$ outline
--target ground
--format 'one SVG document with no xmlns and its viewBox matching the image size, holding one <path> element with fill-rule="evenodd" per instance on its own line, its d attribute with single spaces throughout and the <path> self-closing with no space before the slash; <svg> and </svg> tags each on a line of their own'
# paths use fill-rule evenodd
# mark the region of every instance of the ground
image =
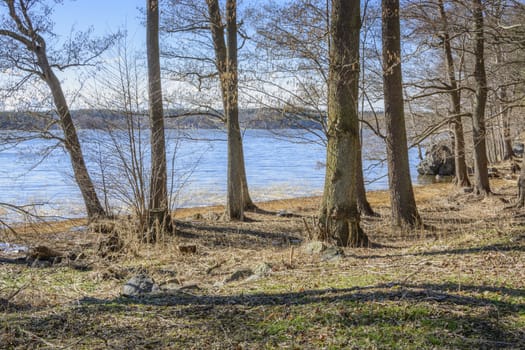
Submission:
<svg viewBox="0 0 525 350">
<path fill-rule="evenodd" d="M 451 184 L 443 183 L 416 188 L 417 203 L 426 227 L 412 232 L 392 229 L 389 222 L 388 194 L 382 191 L 369 193 L 370 202 L 381 217 L 363 218 L 362 226 L 373 242 L 382 246 L 368 249 L 344 249 L 344 257 L 325 261 L 322 254 L 305 253 L 320 198 L 307 198 L 259 203 L 259 213 L 247 213 L 248 223 L 227 223 L 216 220 L 223 208 L 217 207 L 177 210 L 177 235 L 164 237 L 155 245 L 143 245 L 128 234 L 126 247 L 116 256 L 101 258 L 95 249 L 107 235 L 87 231 L 82 220 L 18 227 L 16 232 L 4 231 L 0 240 L 36 246 L 44 245 L 65 253 L 74 252 L 79 259 L 49 267 L 31 267 L 10 255 L 0 255 L 0 348 L 46 348 L 101 349 L 109 348 L 240 349 L 490 349 L 498 348 L 525 349 L 525 212 L 506 208 L 516 195 L 515 179 L 493 181 L 494 195 L 484 199 L 455 191 Z M 180 291 L 130 299 L 120 295 L 124 283 L 139 272 L 148 273 L 158 284 L 184 286 Z M 271 273 L 258 279 L 219 283 L 236 270 L 255 267 L 263 262 L 272 265 Z M 197 253 L 183 254 L 178 247 L 195 244 Z M 120 228 L 120 233 L 126 239 L 126 229 Z"/>
</svg>

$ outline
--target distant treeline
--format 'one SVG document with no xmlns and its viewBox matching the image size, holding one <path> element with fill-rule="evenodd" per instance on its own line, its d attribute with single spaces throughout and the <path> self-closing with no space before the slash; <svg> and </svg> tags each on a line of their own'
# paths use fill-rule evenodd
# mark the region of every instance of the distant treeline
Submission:
<svg viewBox="0 0 525 350">
<path fill-rule="evenodd" d="M 286 112 L 265 108 L 255 108 L 251 109 L 241 109 L 239 116 L 242 128 L 261 129 L 304 128 L 320 129 L 325 117 L 312 111 L 302 111 Z M 72 116 L 76 126 L 81 129 L 90 129 L 125 128 L 129 120 L 123 113 L 109 110 L 82 109 L 72 111 Z M 23 112 L 5 112 L 0 112 L 0 130 L 35 130 L 58 127 L 53 124 L 58 121 L 57 116 L 49 113 Z M 201 113 L 183 110 L 166 110 L 165 115 L 165 122 L 166 128 L 186 128 L 219 129 L 224 127 L 224 123 L 219 114 L 205 112 Z M 148 128 L 148 115 L 144 114 L 137 114 L 132 117 L 135 125 L 140 124 Z"/>
</svg>

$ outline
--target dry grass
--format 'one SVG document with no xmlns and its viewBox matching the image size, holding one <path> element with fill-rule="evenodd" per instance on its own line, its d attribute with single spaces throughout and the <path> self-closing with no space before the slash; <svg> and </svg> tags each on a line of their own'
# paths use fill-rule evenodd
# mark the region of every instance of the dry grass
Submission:
<svg viewBox="0 0 525 350">
<path fill-rule="evenodd" d="M 303 198 L 259 203 L 260 212 L 247 214 L 249 222 L 229 223 L 216 220 L 224 208 L 218 207 L 183 209 L 176 212 L 178 232 L 152 245 L 142 245 L 126 222 L 119 223 L 119 235 L 128 242 L 122 253 L 110 259 L 100 259 L 95 252 L 104 235 L 69 229 L 83 225 L 82 221 L 55 223 L 18 231 L 20 243 L 44 244 L 62 251 L 83 251 L 85 259 L 48 268 L 31 268 L 22 264 L 0 262 L 0 304 L 5 316 L 0 323 L 0 348 L 101 348 L 290 349 L 331 349 L 520 348 L 525 342 L 525 242 L 523 213 L 503 208 L 515 193 L 514 182 L 493 181 L 495 195 L 484 200 L 455 192 L 449 183 L 415 188 L 419 209 L 428 228 L 410 232 L 392 229 L 388 221 L 388 193 L 381 191 L 368 193 L 371 204 L 382 216 L 378 218 L 363 218 L 362 224 L 372 240 L 385 246 L 377 249 L 345 249 L 345 257 L 335 261 L 322 261 L 322 256 L 305 254 L 301 246 L 306 240 L 304 221 L 316 214 L 319 198 Z M 122 284 L 138 271 L 146 271 L 159 283 L 175 283 L 189 288 L 179 293 L 139 299 L 127 299 L 120 296 Z M 259 280 L 217 284 L 239 268 L 253 268 L 264 261 L 272 265 L 272 274 Z M 197 254 L 182 254 L 178 245 L 196 244 Z M 278 216 L 280 210 L 292 215 Z"/>
</svg>

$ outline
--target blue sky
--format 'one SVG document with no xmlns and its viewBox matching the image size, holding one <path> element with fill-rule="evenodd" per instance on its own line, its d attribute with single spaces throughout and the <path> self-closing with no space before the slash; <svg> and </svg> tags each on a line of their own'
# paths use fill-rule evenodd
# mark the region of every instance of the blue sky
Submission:
<svg viewBox="0 0 525 350">
<path fill-rule="evenodd" d="M 55 5 L 55 11 L 52 16 L 55 24 L 55 33 L 59 35 L 63 35 L 67 36 L 73 26 L 77 30 L 86 30 L 92 25 L 97 35 L 102 35 L 110 33 L 123 28 L 126 28 L 131 37 L 140 38 L 145 37 L 145 29 L 141 24 L 141 13 L 138 8 L 144 8 L 146 0 L 67 0 L 60 4 Z"/>
</svg>

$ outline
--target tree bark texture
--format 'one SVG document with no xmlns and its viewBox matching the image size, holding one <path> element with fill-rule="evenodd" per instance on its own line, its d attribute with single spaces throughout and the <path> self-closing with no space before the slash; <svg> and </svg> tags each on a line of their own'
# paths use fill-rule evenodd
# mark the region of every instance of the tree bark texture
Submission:
<svg viewBox="0 0 525 350">
<path fill-rule="evenodd" d="M 455 167 L 455 178 L 454 183 L 459 187 L 470 187 L 471 185 L 468 175 L 467 167 L 465 157 L 465 144 L 462 119 L 461 114 L 461 94 L 456 80 L 454 64 L 451 45 L 451 40 L 449 32 L 447 16 L 444 7 L 443 0 L 438 0 L 443 30 L 443 45 L 446 64 L 449 87 L 449 94 L 452 108 L 451 112 L 455 117 L 453 121 L 454 145 Z"/>
<path fill-rule="evenodd" d="M 400 33 L 399 6 L 399 0 L 382 0 L 382 48 L 383 70 L 383 80 L 386 128 L 386 137 L 389 185 L 391 202 L 392 218 L 394 225 L 399 226 L 415 227 L 421 225 L 421 220 L 417 210 L 410 174 L 406 131 L 404 114 L 401 66 Z"/>
<path fill-rule="evenodd" d="M 473 130 L 474 154 L 474 159 L 475 193 L 483 195 L 491 193 L 488 174 L 488 164 L 486 144 L 485 112 L 487 97 L 487 84 L 484 57 L 484 33 L 483 24 L 484 26 L 483 6 L 481 0 L 472 0 L 473 9 L 474 35 L 474 53 L 475 59 L 474 76 L 476 84 L 475 89 L 475 100 L 472 118 Z"/>
<path fill-rule="evenodd" d="M 148 73 L 149 109 L 149 117 L 151 133 L 150 137 L 151 149 L 151 165 L 150 182 L 149 205 L 149 227 L 151 236 L 151 240 L 155 240 L 159 234 L 171 229 L 171 222 L 169 208 L 167 189 L 167 173 L 163 109 L 161 77 L 160 70 L 159 27 L 159 5 L 158 0 L 147 0 L 147 51 Z"/>
<path fill-rule="evenodd" d="M 364 181 L 363 169 L 362 162 L 362 141 L 357 148 L 357 163 L 358 161 L 356 176 L 356 197 L 358 209 L 360 214 L 371 217 L 372 216 L 376 216 L 378 215 L 374 212 L 367 199 L 365 186 Z"/>
<path fill-rule="evenodd" d="M 360 218 L 356 200 L 356 179 L 358 163 L 359 132 L 358 121 L 359 40 L 360 28 L 360 0 L 333 0 L 332 6 L 331 37 L 329 83 L 329 108 L 327 159 L 325 182 L 322 204 L 320 209 L 318 238 L 344 246 L 360 247 L 369 245 L 369 241 L 359 224 Z"/>
</svg>

